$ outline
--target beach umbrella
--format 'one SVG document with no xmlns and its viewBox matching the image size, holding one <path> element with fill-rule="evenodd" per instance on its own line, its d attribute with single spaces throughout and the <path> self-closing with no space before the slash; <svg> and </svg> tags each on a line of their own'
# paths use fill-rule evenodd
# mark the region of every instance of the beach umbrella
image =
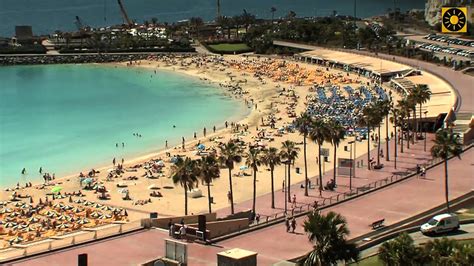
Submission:
<svg viewBox="0 0 474 266">
<path fill-rule="evenodd" d="M 35 229 L 33 228 L 28 226 L 28 227 L 23 228 L 21 231 L 24 232 L 28 232 L 35 231 Z"/>
<path fill-rule="evenodd" d="M 31 205 L 27 204 L 23 204 L 21 207 L 21 209 L 28 209 L 32 207 Z"/>
<path fill-rule="evenodd" d="M 130 192 L 129 191 L 129 189 L 127 188 L 122 188 L 124 189 L 119 189 L 118 192 L 122 194 Z"/>
<path fill-rule="evenodd" d="M 63 221 L 67 220 L 67 216 L 63 215 L 59 215 L 61 216 L 57 217 L 57 220 L 62 221 Z"/>
<path fill-rule="evenodd" d="M 69 210 L 73 209 L 73 206 L 69 205 L 64 205 L 63 210 Z"/>
<path fill-rule="evenodd" d="M 75 222 L 78 224 L 87 224 L 91 222 L 86 218 L 81 218 L 83 219 L 79 219 Z"/>
<path fill-rule="evenodd" d="M 46 215 L 50 218 L 53 218 L 58 217 L 58 213 L 54 212 L 52 212 Z"/>
<path fill-rule="evenodd" d="M 206 148 L 204 144 L 199 144 L 198 146 L 197 144 L 197 149 L 201 150 L 205 150 L 205 148 Z"/>
<path fill-rule="evenodd" d="M 90 217 L 95 218 L 97 218 L 101 216 L 103 214 L 99 212 L 94 211 L 96 212 L 92 212 L 90 215 Z"/>
<path fill-rule="evenodd" d="M 17 225 L 12 227 L 12 229 L 17 230 L 21 230 L 28 227 L 27 225 L 17 224 Z"/>
<path fill-rule="evenodd" d="M 178 160 L 178 157 L 175 156 L 170 159 L 171 163 L 175 164 Z"/>
<path fill-rule="evenodd" d="M 53 205 L 54 208 L 58 208 L 63 209 L 64 208 L 64 204 L 61 202 L 57 203 Z"/>
<path fill-rule="evenodd" d="M 148 186 L 148 189 L 154 190 L 155 189 L 159 189 L 161 188 L 157 185 L 155 184 L 151 184 L 153 185 Z"/>
<path fill-rule="evenodd" d="M 75 213 L 79 213 L 84 211 L 84 209 L 77 207 L 75 207 L 71 210 Z"/>
<path fill-rule="evenodd" d="M 250 169 L 247 167 L 249 166 L 243 165 L 242 167 L 241 165 L 239 169 L 243 171 L 246 170 Z"/>
<path fill-rule="evenodd" d="M 64 195 L 59 194 L 54 197 L 57 199 L 62 199 L 67 197 Z"/>
<path fill-rule="evenodd" d="M 57 228 L 55 229 L 62 230 L 66 229 L 70 227 L 68 224 L 64 223 L 62 224 L 61 224 L 55 227 Z"/>
<path fill-rule="evenodd" d="M 85 202 L 83 203 L 85 206 L 89 206 L 95 204 L 93 202 L 89 201 L 85 200 L 87 201 L 83 201 Z"/>
<path fill-rule="evenodd" d="M 9 240 L 8 241 L 10 245 L 15 244 L 21 243 L 23 240 L 23 238 L 16 236 L 18 237 L 15 237 Z"/>
<path fill-rule="evenodd" d="M 83 199 L 82 199 L 78 199 L 73 202 L 78 203 L 80 204 L 85 202 L 84 201 Z"/>
<path fill-rule="evenodd" d="M 76 219 L 75 218 L 71 216 L 67 216 L 66 219 L 66 220 L 70 222 L 74 222 Z"/>
<path fill-rule="evenodd" d="M 21 214 L 18 212 L 13 212 L 9 214 L 8 217 L 9 217 L 13 218 L 18 216 Z"/>
<path fill-rule="evenodd" d="M 94 179 L 92 178 L 84 178 L 86 179 L 82 180 L 82 183 L 86 184 L 90 184 L 94 182 Z"/>
<path fill-rule="evenodd" d="M 10 208 L 4 208 L 0 209 L 0 214 L 9 213 L 13 212 L 12 211 L 12 209 Z"/>
<path fill-rule="evenodd" d="M 14 222 L 8 222 L 4 224 L 4 228 L 12 228 L 16 226 L 18 224 Z"/>
<path fill-rule="evenodd" d="M 103 215 L 99 216 L 99 219 L 110 219 L 112 216 L 108 214 L 101 214 Z"/>
<path fill-rule="evenodd" d="M 14 207 L 20 207 L 24 205 L 26 203 L 22 202 L 16 202 L 14 205 Z"/>
<path fill-rule="evenodd" d="M 56 186 L 52 188 L 51 191 L 53 194 L 56 194 L 60 192 L 63 188 L 59 186 Z"/>
<path fill-rule="evenodd" d="M 33 216 L 34 217 L 29 218 L 27 221 L 30 223 L 35 223 L 39 221 L 39 219 Z"/>
<path fill-rule="evenodd" d="M 100 208 L 104 205 L 97 203 L 96 203 L 91 206 L 94 208 Z"/>
<path fill-rule="evenodd" d="M 7 203 L 11 203 L 8 201 L 0 201 L 0 206 L 3 206 L 9 204 Z"/>
</svg>

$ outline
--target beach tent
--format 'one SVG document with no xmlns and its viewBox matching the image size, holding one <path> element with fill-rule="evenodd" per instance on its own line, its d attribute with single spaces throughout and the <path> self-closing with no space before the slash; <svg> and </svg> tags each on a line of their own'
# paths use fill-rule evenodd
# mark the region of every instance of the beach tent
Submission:
<svg viewBox="0 0 474 266">
<path fill-rule="evenodd" d="M 60 192 L 63 188 L 59 186 L 56 186 L 52 188 L 51 191 L 53 194 L 56 194 Z"/>
<path fill-rule="evenodd" d="M 198 146 L 197 144 L 197 149 L 201 150 L 205 150 L 205 148 L 206 148 L 204 144 L 199 144 Z"/>
</svg>

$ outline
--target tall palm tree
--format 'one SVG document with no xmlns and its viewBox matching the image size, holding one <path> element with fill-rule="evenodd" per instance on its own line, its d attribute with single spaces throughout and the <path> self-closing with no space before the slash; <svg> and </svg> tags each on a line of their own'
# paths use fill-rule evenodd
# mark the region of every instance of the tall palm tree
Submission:
<svg viewBox="0 0 474 266">
<path fill-rule="evenodd" d="M 274 172 L 275 166 L 279 165 L 281 164 L 281 160 L 279 152 L 277 148 L 271 147 L 268 149 L 264 150 L 264 151 L 262 159 L 263 164 L 269 167 L 270 168 L 271 178 L 271 194 L 272 192 L 271 208 L 275 208 L 274 195 Z"/>
<path fill-rule="evenodd" d="M 448 167 L 448 158 L 451 156 L 457 156 L 459 159 L 462 152 L 462 145 L 459 140 L 459 135 L 455 134 L 449 129 L 443 129 L 436 132 L 436 137 L 434 141 L 434 145 L 431 149 L 432 156 L 436 158 L 440 158 L 444 160 L 445 180 L 445 195 L 447 212 L 450 211 L 448 190 L 449 192 Z"/>
<path fill-rule="evenodd" d="M 321 118 L 317 118 L 313 120 L 312 129 L 310 133 L 310 139 L 315 142 L 318 146 L 318 156 L 319 178 L 319 190 L 321 196 L 322 194 L 323 187 L 322 182 L 322 167 L 323 161 L 321 161 L 321 148 L 325 141 L 329 139 L 330 133 L 329 125 L 328 122 Z"/>
<path fill-rule="evenodd" d="M 229 189 L 230 193 L 229 197 L 231 206 L 231 213 L 234 214 L 233 194 L 232 181 L 232 171 L 234 167 L 234 163 L 236 162 L 240 162 L 241 161 L 241 157 L 240 155 L 241 151 L 234 141 L 229 141 L 229 142 L 221 146 L 220 147 L 220 154 L 219 160 L 221 164 L 228 168 L 229 178 Z"/>
<path fill-rule="evenodd" d="M 431 92 L 427 84 L 419 84 L 412 90 L 412 94 L 416 103 L 419 104 L 419 115 L 420 121 L 422 118 L 422 105 L 429 101 L 431 97 Z M 421 127 L 418 126 L 418 131 L 421 135 Z"/>
<path fill-rule="evenodd" d="M 204 157 L 198 161 L 199 170 L 200 178 L 204 184 L 206 184 L 208 191 L 208 203 L 209 213 L 212 213 L 211 202 L 212 204 L 211 197 L 211 191 L 210 186 L 214 179 L 216 179 L 220 177 L 220 169 L 218 163 L 218 161 L 215 155 L 210 155 Z"/>
<path fill-rule="evenodd" d="M 345 137 L 346 130 L 345 129 L 340 123 L 334 120 L 332 120 L 329 127 L 329 135 L 330 139 L 329 140 L 332 144 L 334 149 L 333 162 L 333 176 L 334 184 L 338 184 L 336 183 L 337 155 L 337 149 L 340 143 Z"/>
<path fill-rule="evenodd" d="M 355 245 L 347 242 L 346 237 L 348 236 L 349 232 L 345 218 L 339 214 L 330 211 L 327 215 L 323 215 L 318 212 L 310 212 L 307 217 L 307 219 L 304 223 L 304 229 L 313 245 L 313 251 L 309 254 L 304 263 L 304 265 L 315 265 L 319 266 L 330 265 L 336 265 L 338 261 L 350 262 L 351 261 L 357 261 L 359 256 L 359 252 Z"/>
<path fill-rule="evenodd" d="M 406 131 L 408 136 L 407 143 L 407 148 L 410 148 L 410 129 L 408 125 L 409 123 L 406 121 L 410 119 L 410 114 L 412 109 L 412 105 L 410 103 L 408 99 L 403 99 L 398 101 L 398 105 L 400 109 L 400 115 L 402 119 L 400 121 L 402 124 L 402 134 L 403 134 L 404 134 L 405 129 Z M 403 153 L 403 144 L 401 152 Z M 402 135 L 402 140 L 403 142 L 403 137 L 404 136 Z"/>
<path fill-rule="evenodd" d="M 198 177 L 199 173 L 196 160 L 191 160 L 188 156 L 184 159 L 179 156 L 177 161 L 171 168 L 171 173 L 170 177 L 175 185 L 179 184 L 183 187 L 184 191 L 185 205 L 185 215 L 188 215 L 188 202 L 187 191 L 192 190 L 198 181 Z"/>
<path fill-rule="evenodd" d="M 390 241 L 385 242 L 380 246 L 379 251 L 379 259 L 386 265 L 406 265 L 408 266 L 423 265 L 420 260 L 422 250 L 416 247 L 412 238 L 406 233 L 402 233 L 401 235 L 394 239 Z"/>
<path fill-rule="evenodd" d="M 370 171 L 370 161 L 371 157 L 370 150 L 371 152 L 370 143 L 370 133 L 373 127 L 377 126 L 378 115 L 376 110 L 373 104 L 368 104 L 370 105 L 365 106 L 362 112 L 362 116 L 359 121 L 359 125 L 361 126 L 365 126 L 367 129 L 367 162 L 368 162 L 367 166 Z"/>
<path fill-rule="evenodd" d="M 282 145 L 280 155 L 281 158 L 286 160 L 286 164 L 288 164 L 288 178 L 287 189 L 288 201 L 291 202 L 291 194 L 290 190 L 291 184 L 291 166 L 294 162 L 298 156 L 300 149 L 299 147 L 296 147 L 296 143 L 292 141 L 288 140 L 287 140 L 282 143 Z"/>
<path fill-rule="evenodd" d="M 378 135 L 377 152 L 377 165 L 380 165 L 381 136 L 381 124 L 383 120 L 383 119 L 389 112 L 390 108 L 389 101 L 379 101 L 375 103 L 375 111 L 376 109 L 378 115 L 376 116 L 377 122 L 378 131 Z"/>
<path fill-rule="evenodd" d="M 304 112 L 295 121 L 295 126 L 298 130 L 303 136 L 303 153 L 304 161 L 305 183 L 305 196 L 308 196 L 308 181 L 307 160 L 307 137 L 311 130 L 311 126 L 313 121 L 312 117 L 306 112 Z"/>
<path fill-rule="evenodd" d="M 414 132 L 412 140 L 413 145 L 415 142 L 417 129 L 418 121 L 417 123 L 416 110 L 416 106 L 417 104 L 415 96 L 412 91 L 412 93 L 410 93 L 406 99 L 410 109 L 413 113 L 413 121 L 412 126 L 413 124 L 412 131 Z"/>
<path fill-rule="evenodd" d="M 399 109 L 395 107 L 392 105 L 390 112 L 391 115 L 390 120 L 393 125 L 394 129 L 394 144 L 395 142 L 394 149 L 394 168 L 397 169 L 397 161 L 398 153 L 397 155 L 398 149 L 398 139 L 397 128 L 399 121 L 398 116 L 399 118 Z"/>
<path fill-rule="evenodd" d="M 260 156 L 261 151 L 260 150 L 252 147 L 246 155 L 247 159 L 246 160 L 246 165 L 247 165 L 252 169 L 253 173 L 253 197 L 252 210 L 255 215 L 256 205 L 256 188 L 257 176 L 258 168 L 262 163 L 261 154 Z"/>
</svg>

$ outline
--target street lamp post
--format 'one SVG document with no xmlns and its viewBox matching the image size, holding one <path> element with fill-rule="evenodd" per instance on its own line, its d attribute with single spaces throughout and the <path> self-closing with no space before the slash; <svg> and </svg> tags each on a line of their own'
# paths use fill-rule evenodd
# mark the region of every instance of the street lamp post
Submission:
<svg viewBox="0 0 474 266">
<path fill-rule="evenodd" d="M 353 153 L 352 144 L 356 143 L 354 142 L 356 141 L 351 141 L 347 143 L 350 144 L 350 151 L 349 149 L 350 155 L 350 169 L 349 174 L 350 174 L 349 178 L 350 178 L 349 182 L 350 191 L 352 191 L 352 182 L 353 168 L 354 164 L 353 166 L 353 156 L 352 151 Z M 347 152 L 347 149 L 346 150 Z"/>
<path fill-rule="evenodd" d="M 287 161 L 283 162 L 285 166 L 285 170 L 284 183 L 284 187 L 283 185 L 284 191 L 284 199 L 285 205 L 284 204 L 285 214 L 286 216 L 287 212 L 287 203 L 286 196 L 287 192 L 286 194 L 287 188 L 287 162 L 285 162 Z"/>
<path fill-rule="evenodd" d="M 427 128 L 426 124 L 427 116 L 428 111 L 426 111 L 424 112 L 425 116 L 424 131 L 424 152 L 426 152 L 427 132 Z"/>
</svg>

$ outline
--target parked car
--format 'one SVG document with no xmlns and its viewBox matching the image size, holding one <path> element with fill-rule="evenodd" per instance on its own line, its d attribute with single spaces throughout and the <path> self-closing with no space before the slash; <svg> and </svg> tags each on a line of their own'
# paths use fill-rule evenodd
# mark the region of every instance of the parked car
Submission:
<svg viewBox="0 0 474 266">
<path fill-rule="evenodd" d="M 438 233 L 455 231 L 459 229 L 460 228 L 459 219 L 455 214 L 450 213 L 446 213 L 444 214 L 436 215 L 426 223 L 421 226 L 420 229 L 423 234 L 428 234 L 432 233 L 436 234 Z"/>
</svg>

